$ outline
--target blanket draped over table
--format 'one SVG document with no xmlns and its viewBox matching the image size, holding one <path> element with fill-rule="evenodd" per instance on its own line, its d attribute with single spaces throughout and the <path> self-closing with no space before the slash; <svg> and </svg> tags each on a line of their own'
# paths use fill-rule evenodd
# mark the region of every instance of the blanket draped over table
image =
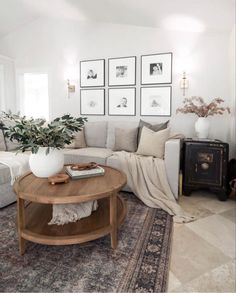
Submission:
<svg viewBox="0 0 236 293">
<path fill-rule="evenodd" d="M 113 154 L 118 157 L 121 164 L 121 169 L 126 173 L 127 177 L 127 183 L 130 188 L 136 196 L 148 206 L 152 208 L 161 208 L 170 214 L 174 216 L 174 221 L 180 223 L 192 221 L 195 220 L 193 216 L 189 215 L 178 205 L 170 188 L 167 178 L 165 167 L 164 160 L 150 156 L 145 156 L 137 155 L 133 153 L 129 153 L 122 151 Z"/>
</svg>

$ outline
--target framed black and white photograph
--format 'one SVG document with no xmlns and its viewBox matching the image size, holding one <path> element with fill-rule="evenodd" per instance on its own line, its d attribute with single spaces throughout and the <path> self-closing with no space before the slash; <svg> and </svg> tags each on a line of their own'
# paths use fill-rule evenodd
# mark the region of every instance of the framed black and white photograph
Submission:
<svg viewBox="0 0 236 293">
<path fill-rule="evenodd" d="M 141 84 L 143 85 L 160 84 L 164 84 L 171 83 L 172 81 L 172 53 L 159 53 L 161 54 L 145 55 L 141 56 Z"/>
<path fill-rule="evenodd" d="M 108 59 L 108 85 L 111 86 L 118 86 L 135 85 L 136 83 L 136 58 L 137 57 L 133 56 L 132 57 L 128 57 L 112 58 Z"/>
<path fill-rule="evenodd" d="M 84 89 L 80 90 L 80 114 L 83 115 L 105 115 L 105 89 Z"/>
<path fill-rule="evenodd" d="M 103 59 L 98 59 L 96 60 L 90 60 L 80 61 L 80 86 L 83 87 L 100 87 L 105 86 L 105 60 Z"/>
<path fill-rule="evenodd" d="M 141 104 L 140 106 L 141 116 L 171 116 L 171 100 L 172 90 L 171 86 L 164 86 L 162 87 L 143 87 L 141 88 L 140 99 Z"/>
<path fill-rule="evenodd" d="M 136 115 L 136 88 L 110 88 L 108 91 L 108 114 L 111 115 L 132 116 Z"/>
</svg>

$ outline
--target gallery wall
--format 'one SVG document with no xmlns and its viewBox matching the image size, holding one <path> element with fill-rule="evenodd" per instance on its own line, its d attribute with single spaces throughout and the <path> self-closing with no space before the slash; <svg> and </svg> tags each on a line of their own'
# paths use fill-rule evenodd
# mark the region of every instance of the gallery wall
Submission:
<svg viewBox="0 0 236 293">
<path fill-rule="evenodd" d="M 15 59 L 16 70 L 48 70 L 50 74 L 50 101 L 51 119 L 66 112 L 76 115 L 80 115 L 79 66 L 79 61 L 84 60 L 102 58 L 106 59 L 106 114 L 107 112 L 107 79 L 107 59 L 111 57 L 137 56 L 137 78 L 136 82 L 137 102 L 136 116 L 125 117 L 109 116 L 90 116 L 88 120 L 124 120 L 131 121 L 140 119 L 140 56 L 144 54 L 150 54 L 166 52 L 173 52 L 172 106 L 171 124 L 173 129 L 188 136 L 194 136 L 194 123 L 197 117 L 193 115 L 175 115 L 176 108 L 182 105 L 183 95 L 179 85 L 183 70 L 185 71 L 189 80 L 189 87 L 186 96 L 202 96 L 208 101 L 214 97 L 222 97 L 228 104 L 232 104 L 232 95 L 230 91 L 230 63 L 229 52 L 230 32 L 182 32 L 161 30 L 153 28 L 89 22 L 80 22 L 40 19 L 30 24 L 21 28 L 0 40 L 0 53 L 8 55 Z M 210 137 L 229 141 L 231 137 L 229 133 L 230 117 L 229 116 L 210 118 Z M 66 72 L 72 68 L 77 71 L 76 75 L 78 79 L 74 81 L 76 86 L 76 92 L 67 97 Z M 146 117 L 142 119 L 152 122 L 166 121 L 165 117 Z"/>
</svg>

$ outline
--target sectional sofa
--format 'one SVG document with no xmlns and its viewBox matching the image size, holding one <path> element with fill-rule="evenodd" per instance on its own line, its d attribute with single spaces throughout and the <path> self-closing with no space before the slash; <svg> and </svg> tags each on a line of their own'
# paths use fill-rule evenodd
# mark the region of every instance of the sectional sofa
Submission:
<svg viewBox="0 0 236 293">
<path fill-rule="evenodd" d="M 81 163 L 93 161 L 103 165 L 107 165 L 118 169 L 122 169 L 120 163 L 116 156 L 114 156 L 115 136 L 115 128 L 132 129 L 137 129 L 138 131 L 139 122 L 105 121 L 100 121 L 98 122 L 87 122 L 84 128 L 84 134 L 86 146 L 79 148 L 66 148 L 63 150 L 65 159 L 65 163 Z M 180 154 L 180 147 L 181 143 L 179 139 L 170 139 L 165 144 L 165 151 L 164 160 L 169 184 L 176 199 L 178 198 L 179 180 Z M 7 166 L 0 164 L 0 208 L 1 208 L 17 200 L 10 184 L 10 171 Z M 131 191 L 127 184 L 124 188 L 125 191 Z"/>
</svg>

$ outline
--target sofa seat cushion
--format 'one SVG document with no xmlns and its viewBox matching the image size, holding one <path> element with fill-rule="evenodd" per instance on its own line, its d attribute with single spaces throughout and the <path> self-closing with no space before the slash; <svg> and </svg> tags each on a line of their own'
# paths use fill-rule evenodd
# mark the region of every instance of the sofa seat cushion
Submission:
<svg viewBox="0 0 236 293">
<path fill-rule="evenodd" d="M 90 147 L 86 147 L 88 148 L 74 149 L 64 149 L 65 163 L 65 164 L 78 163 L 96 162 L 96 163 L 105 165 L 106 163 L 107 158 L 112 155 L 113 151 L 109 149 L 104 148 Z"/>
<path fill-rule="evenodd" d="M 4 184 L 9 182 L 10 185 L 11 178 L 10 171 L 9 167 L 8 167 L 5 165 L 0 163 L 0 184 Z"/>
</svg>

